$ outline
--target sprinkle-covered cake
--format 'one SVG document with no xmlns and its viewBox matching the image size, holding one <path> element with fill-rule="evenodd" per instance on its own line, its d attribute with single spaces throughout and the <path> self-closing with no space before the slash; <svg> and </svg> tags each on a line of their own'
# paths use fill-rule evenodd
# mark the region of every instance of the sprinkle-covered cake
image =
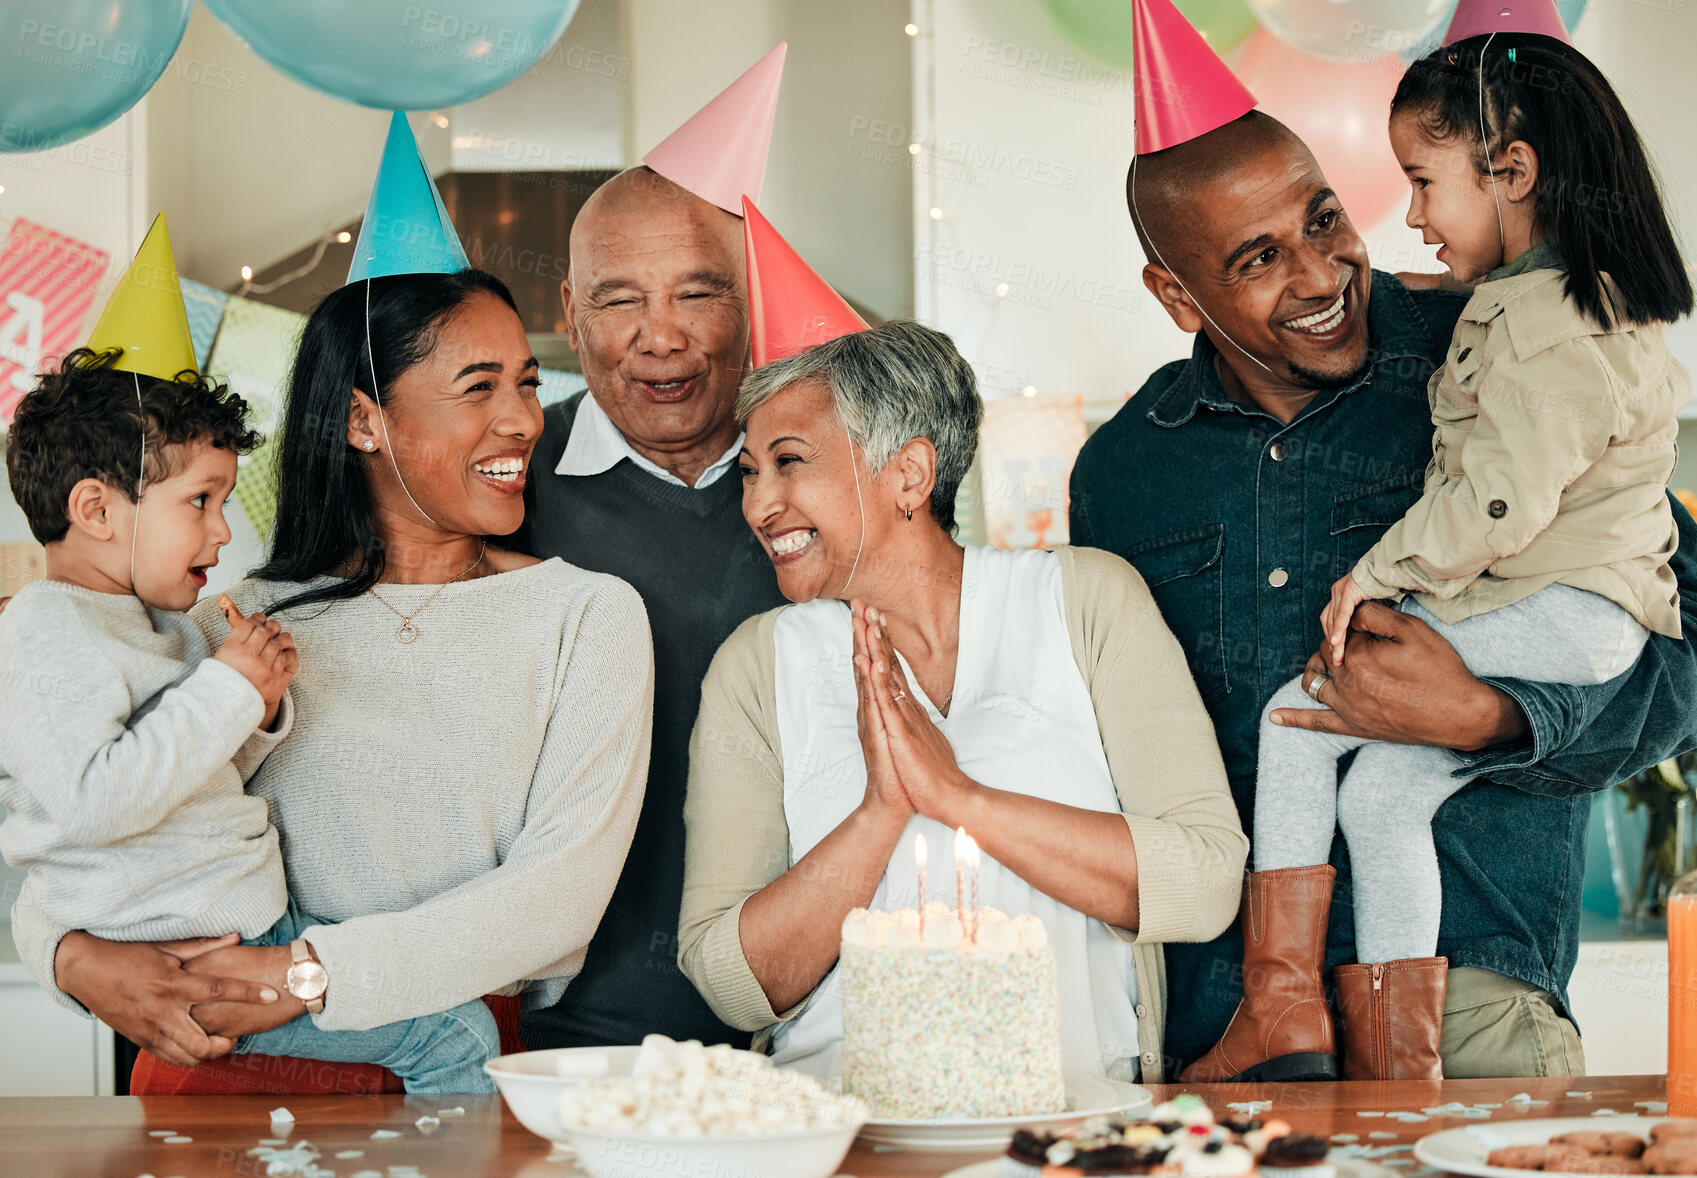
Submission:
<svg viewBox="0 0 1697 1178">
<path fill-rule="evenodd" d="M 875 1117 L 910 1119 L 971 1118 L 1049 1114 L 1064 1111 L 1056 963 L 1041 922 L 1027 914 L 1011 919 L 995 908 L 978 909 L 969 929 L 954 911 L 933 900 L 922 915 L 912 908 L 889 913 L 856 909 L 843 923 L 840 967 L 845 1091 L 868 1102 Z"/>
</svg>

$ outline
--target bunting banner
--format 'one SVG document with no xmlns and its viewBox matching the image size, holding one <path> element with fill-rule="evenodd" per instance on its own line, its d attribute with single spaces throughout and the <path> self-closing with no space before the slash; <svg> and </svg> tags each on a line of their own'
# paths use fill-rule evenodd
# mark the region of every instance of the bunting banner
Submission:
<svg viewBox="0 0 1697 1178">
<path fill-rule="evenodd" d="M 987 542 L 1000 549 L 1048 548 L 1068 544 L 1069 474 L 1087 435 L 1081 396 L 1012 396 L 986 403 L 979 459 Z"/>
<path fill-rule="evenodd" d="M 206 370 L 215 338 L 227 304 L 231 295 L 191 279 L 180 278 L 179 283 L 186 311 L 197 364 L 202 371 Z"/>
<path fill-rule="evenodd" d="M 253 453 L 242 458 L 233 496 L 263 543 L 269 538 L 276 511 L 277 483 L 275 435 L 280 428 L 287 382 L 305 315 L 230 295 L 225 305 L 205 371 L 225 382 L 249 403 L 249 423 L 266 437 Z"/>
<path fill-rule="evenodd" d="M 14 221 L 0 253 L 0 429 L 9 425 L 18 402 L 34 386 L 41 367 L 75 348 L 83 339 L 83 325 L 109 262 L 108 254 L 68 236 L 20 218 Z"/>
</svg>

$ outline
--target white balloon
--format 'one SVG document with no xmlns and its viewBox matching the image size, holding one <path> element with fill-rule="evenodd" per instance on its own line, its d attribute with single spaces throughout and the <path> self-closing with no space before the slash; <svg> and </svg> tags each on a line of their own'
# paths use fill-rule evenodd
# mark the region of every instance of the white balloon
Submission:
<svg viewBox="0 0 1697 1178">
<path fill-rule="evenodd" d="M 1449 15 L 1454 0 L 1247 0 L 1248 5 L 1263 27 L 1287 43 L 1310 54 L 1341 61 L 1359 62 L 1406 52 L 1428 37 Z"/>
</svg>

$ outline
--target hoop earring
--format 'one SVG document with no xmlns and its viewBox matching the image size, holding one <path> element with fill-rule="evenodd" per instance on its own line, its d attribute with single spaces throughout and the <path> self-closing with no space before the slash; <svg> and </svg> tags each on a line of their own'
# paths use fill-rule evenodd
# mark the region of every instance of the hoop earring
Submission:
<svg viewBox="0 0 1697 1178">
<path fill-rule="evenodd" d="M 906 521 L 911 522 L 913 518 L 913 512 L 911 508 L 905 511 Z"/>
</svg>

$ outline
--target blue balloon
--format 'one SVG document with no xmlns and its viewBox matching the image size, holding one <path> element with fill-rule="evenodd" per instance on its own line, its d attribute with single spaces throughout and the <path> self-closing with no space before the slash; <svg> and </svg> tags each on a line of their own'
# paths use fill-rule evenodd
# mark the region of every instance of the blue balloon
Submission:
<svg viewBox="0 0 1697 1178">
<path fill-rule="evenodd" d="M 206 0 L 207 8 L 267 62 L 292 79 L 346 101 L 387 110 L 422 110 L 468 102 L 498 89 L 527 70 L 551 49 L 577 10 L 580 0 Z"/>
<path fill-rule="evenodd" d="M 30 152 L 52 148 L 90 134 L 114 121 L 138 102 L 165 70 L 181 42 L 191 14 L 191 0 L 6 0 L 0 7 L 0 152 Z"/>
</svg>

